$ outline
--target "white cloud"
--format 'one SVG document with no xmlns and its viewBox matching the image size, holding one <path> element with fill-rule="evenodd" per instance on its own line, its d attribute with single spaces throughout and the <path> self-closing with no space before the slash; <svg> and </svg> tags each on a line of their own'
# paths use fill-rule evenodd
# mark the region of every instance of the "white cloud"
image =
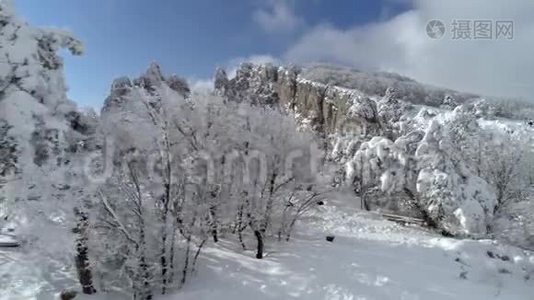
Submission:
<svg viewBox="0 0 534 300">
<path fill-rule="evenodd" d="M 214 86 L 214 81 L 212 78 L 206 79 L 207 78 L 202 79 L 194 78 L 188 78 L 188 83 L 190 87 L 193 91 L 197 91 L 212 90 Z"/>
<path fill-rule="evenodd" d="M 530 95 L 534 95 L 534 86 L 530 83 L 534 75 L 534 26 L 534 2 L 530 0 L 519 0 L 511 2 L 507 0 L 470 0 L 425 1 L 420 0 L 413 3 L 414 8 L 389 20 L 343 30 L 330 25 L 319 25 L 308 31 L 293 45 L 287 51 L 283 57 L 289 61 L 302 63 L 321 61 L 341 63 L 364 69 L 376 69 L 397 72 L 414 78 L 420 81 L 461 90 L 489 95 L 504 96 L 520 96 L 532 99 Z M 513 20 L 514 24 L 514 38 L 510 40 L 454 40 L 450 31 L 453 19 Z M 427 37 L 425 29 L 427 22 L 433 19 L 443 20 L 448 31 L 442 39 L 436 40 Z"/>
<path fill-rule="evenodd" d="M 280 32 L 284 32 L 288 33 L 293 31 L 303 24 L 303 20 L 296 15 L 293 11 L 293 9 L 289 0 L 267 0 L 265 6 L 257 10 L 253 14 L 253 20 L 264 30 L 269 33 Z"/>
<path fill-rule="evenodd" d="M 256 64 L 266 64 L 268 63 L 277 64 L 281 61 L 273 56 L 267 54 L 263 54 L 261 55 L 251 55 L 251 56 L 232 59 L 229 64 L 232 65 L 236 65 L 240 64 L 244 62 L 250 62 Z"/>
</svg>

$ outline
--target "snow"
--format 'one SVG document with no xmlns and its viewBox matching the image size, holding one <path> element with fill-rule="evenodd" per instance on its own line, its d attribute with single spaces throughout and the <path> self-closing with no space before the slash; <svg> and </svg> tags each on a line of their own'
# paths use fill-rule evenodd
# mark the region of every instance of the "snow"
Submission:
<svg viewBox="0 0 534 300">
<path fill-rule="evenodd" d="M 242 251 L 237 242 L 228 236 L 216 244 L 209 244 L 199 258 L 197 271 L 182 289 L 160 299 L 344 299 L 348 300 L 393 299 L 532 299 L 534 288 L 530 278 L 534 272 L 534 256 L 529 252 L 489 240 L 462 240 L 446 238 L 423 228 L 400 225 L 384 220 L 380 214 L 358 211 L 354 195 L 343 197 L 337 195 L 308 215 L 300 222 L 291 243 L 268 241 L 266 258 L 257 260 L 252 250 Z M 4 95 L 0 104 L 0 118 L 13 127 L 9 132 L 17 143 L 19 172 L 0 188 L 0 196 L 7 195 L 0 217 L 16 211 L 11 220 L 22 243 L 13 235 L 0 233 L 0 300 L 57 299 L 59 291 L 78 288 L 77 276 L 73 262 L 72 217 L 73 199 L 83 200 L 83 193 L 90 193 L 92 186 L 83 184 L 79 164 L 84 154 L 67 154 L 69 136 L 73 134 L 65 116 L 77 108 L 66 98 L 62 70 L 63 61 L 55 52 L 60 48 L 67 48 L 74 54 L 83 54 L 81 43 L 62 30 L 34 28 L 15 18 L 9 1 L 3 0 L 0 18 L 8 23 L 0 29 L 0 52 L 8 62 L 0 67 L 0 79 L 10 83 L 2 88 Z M 450 123 L 461 128 L 473 118 L 462 119 L 464 106 L 451 111 L 423 106 L 409 107 L 397 101 L 390 90 L 383 99 L 356 90 L 319 83 L 299 76 L 297 82 L 328 90 L 326 102 L 335 94 L 347 99 L 349 117 L 391 125 L 409 119 L 404 129 L 412 131 L 394 141 L 378 136 L 368 140 L 348 138 L 337 144 L 332 154 L 341 163 L 347 162 L 339 156 L 355 158 L 347 163 L 347 175 L 354 176 L 360 162 L 368 164 L 371 172 L 378 173 L 383 193 L 401 190 L 408 178 L 408 160 L 419 144 L 415 158 L 419 159 L 418 188 L 430 217 L 452 224 L 455 233 L 486 233 L 496 199 L 487 182 L 477 176 L 455 157 L 449 135 Z M 150 117 L 144 114 L 145 99 L 157 99 L 174 89 L 163 84 L 165 80 L 156 64 L 152 64 L 148 72 L 132 84 L 127 78 L 116 81 L 102 116 L 136 132 L 132 136 L 124 135 L 123 139 L 133 139 L 148 149 L 159 142 L 155 136 L 138 132 L 153 132 Z M 264 88 L 265 78 L 271 76 L 271 68 L 247 65 L 237 72 L 255 72 L 255 76 L 236 84 L 240 88 L 248 87 L 252 92 L 251 100 L 270 105 L 274 100 L 272 81 Z M 469 124 L 527 137 L 534 143 L 534 129 L 512 121 L 479 119 Z M 275 151 L 291 145 L 264 141 L 263 124 L 251 122 L 260 141 L 253 140 L 261 150 Z M 47 164 L 33 164 L 37 145 L 60 149 Z M 77 299 L 121 299 L 119 295 L 101 294 L 94 297 L 78 297 Z M 303 125 L 312 124 L 314 113 L 300 120 Z M 332 244 L 324 239 L 330 234 L 336 237 Z M 174 77 L 169 80 L 181 87 L 180 79 Z M 206 146 L 226 150 L 215 142 Z M 387 131 L 394 133 L 400 128 L 388 126 Z M 130 90 L 130 97 L 141 101 L 125 101 Z M 70 161 L 69 166 L 59 165 L 58 161 Z M 215 126 L 220 132 L 231 127 Z M 68 183 L 70 191 L 60 189 Z M 199 127 L 203 120 L 191 123 Z M 475 108 L 481 111 L 483 102 Z M 16 35 L 13 41 L 5 38 Z M 228 80 L 225 74 L 219 81 Z M 238 92 L 236 98 L 246 95 Z"/>
<path fill-rule="evenodd" d="M 379 214 L 359 211 L 348 200 L 339 197 L 314 211 L 298 224 L 298 233 L 290 243 L 271 243 L 263 260 L 254 259 L 253 251 L 242 251 L 234 241 L 224 239 L 218 244 L 212 244 L 201 254 L 196 272 L 182 290 L 164 297 L 155 297 L 162 300 L 253 299 L 305 299 L 310 300 L 361 299 L 369 300 L 378 299 L 431 299 L 435 300 L 456 299 L 485 300 L 489 299 L 522 300 L 532 299 L 534 288 L 531 277 L 534 272 L 534 256 L 529 252 L 488 240 L 461 240 L 446 238 L 418 227 L 402 226 L 382 219 Z M 75 275 L 72 271 L 50 263 L 20 252 L 11 252 L 0 250 L 0 276 L 5 284 L 0 292 L 0 299 L 21 300 L 51 300 L 62 289 L 75 286 Z M 119 295 L 108 295 L 98 294 L 94 297 L 84 296 L 76 299 L 97 300 L 127 299 Z M 325 240 L 326 235 L 336 235 L 332 244 Z"/>
<path fill-rule="evenodd" d="M 188 300 L 207 299 L 357 299 L 504 299 L 509 300 L 532 299 L 534 284 L 524 278 L 534 270 L 534 259 L 517 248 L 498 244 L 489 240 L 477 241 L 444 238 L 418 228 L 405 227 L 383 220 L 376 214 L 360 212 L 345 204 L 339 202 L 334 205 L 330 204 L 310 216 L 300 224 L 299 233 L 290 244 L 280 244 L 273 246 L 264 260 L 254 259 L 251 251 L 240 252 L 233 243 L 226 241 L 207 249 L 199 262 L 201 268 L 194 279 L 179 294 L 162 298 L 167 300 L 182 299 Z M 325 235 L 336 235 L 334 243 L 326 242 Z"/>
<path fill-rule="evenodd" d="M 0 234 L 0 247 L 18 247 L 20 244 L 18 240 L 17 240 L 15 236 L 4 234 Z"/>
<path fill-rule="evenodd" d="M 531 152 L 534 153 L 534 127 L 530 126 L 526 126 L 524 123 L 517 121 L 505 119 L 490 120 L 484 119 L 479 119 L 478 124 L 483 128 L 495 131 L 504 133 L 506 132 L 513 133 L 513 135 L 528 142 L 531 146 Z"/>
<path fill-rule="evenodd" d="M 10 250 L 6 248 L 0 248 L 0 280 L 1 284 L 0 293 L 0 299 L 5 300 L 47 300 L 58 299 L 57 295 L 62 289 L 72 287 L 76 284 L 74 272 L 63 264 L 50 261 L 36 254 L 29 253 L 28 249 L 14 248 Z"/>
<path fill-rule="evenodd" d="M 171 296 L 162 299 L 310 299 L 463 299 L 531 299 L 534 288 L 531 282 L 524 279 L 526 274 L 523 268 L 532 272 L 533 260 L 517 249 L 496 244 L 490 241 L 465 241 L 443 238 L 417 228 L 404 227 L 382 220 L 376 214 L 359 212 L 347 206 L 328 205 L 300 224 L 300 234 L 291 244 L 280 244 L 272 248 L 264 260 L 257 260 L 248 252 L 236 252 L 233 243 L 225 242 L 206 250 L 200 263 L 203 267 L 198 272 L 198 276 L 178 296 Z M 507 261 L 490 258 L 486 252 L 505 254 L 514 259 Z M 326 242 L 324 237 L 331 233 L 337 237 L 333 243 Z"/>
</svg>

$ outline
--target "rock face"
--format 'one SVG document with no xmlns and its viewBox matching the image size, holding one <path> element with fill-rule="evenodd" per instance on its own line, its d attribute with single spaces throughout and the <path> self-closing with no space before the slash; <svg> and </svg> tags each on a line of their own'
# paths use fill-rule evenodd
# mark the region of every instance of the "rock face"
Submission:
<svg viewBox="0 0 534 300">
<path fill-rule="evenodd" d="M 244 62 L 238 69 L 234 78 L 229 79 L 223 70 L 218 70 L 215 76 L 215 87 L 220 94 L 233 101 L 248 101 L 255 104 L 285 107 L 294 112 L 314 129 L 323 134 L 327 134 L 345 131 L 377 130 L 378 124 L 376 110 L 368 97 L 358 91 L 341 88 L 308 80 L 300 76 L 301 69 L 294 67 L 287 68 L 270 65 L 256 65 Z"/>
<path fill-rule="evenodd" d="M 403 212 L 423 214 L 437 226 L 453 234 L 486 234 L 488 220 L 492 219 L 491 208 L 495 201 L 495 197 L 487 183 L 457 166 L 462 163 L 439 160 L 444 141 L 432 149 L 425 137 L 434 137 L 437 133 L 422 134 L 432 128 L 429 123 L 435 116 L 430 115 L 424 120 L 419 120 L 419 109 L 411 104 L 425 104 L 450 110 L 475 96 L 426 86 L 401 76 L 387 73 L 368 74 L 353 70 L 338 69 L 329 67 L 313 67 L 305 69 L 244 63 L 237 70 L 234 78 L 229 78 L 223 70 L 218 70 L 215 76 L 215 89 L 229 101 L 246 101 L 258 105 L 277 106 L 295 114 L 302 124 L 308 125 L 324 138 L 324 149 L 327 156 L 331 156 L 332 161 L 341 165 L 356 153 L 372 153 L 371 149 L 365 149 L 366 141 L 384 140 L 385 147 L 376 147 L 377 155 L 355 160 L 361 165 L 362 174 L 366 168 L 381 176 L 375 176 L 380 185 L 367 187 L 366 195 L 374 194 L 374 205 L 387 209 L 391 198 L 410 211 Z M 397 146 L 401 149 L 390 164 L 384 154 Z M 350 168 L 345 168 L 340 177 L 349 178 Z M 442 135 L 449 136 L 448 131 L 444 130 Z M 386 167 L 391 168 L 383 172 L 379 170 Z M 372 180 L 373 174 L 364 174 Z M 364 165 L 362 161 L 369 161 L 369 165 Z M 443 170 L 442 165 L 450 166 Z M 329 148 L 331 141 L 334 147 Z"/>
<path fill-rule="evenodd" d="M 154 149 L 157 138 L 160 134 L 160 128 L 155 124 L 149 111 L 153 109 L 160 110 L 167 99 L 188 99 L 190 95 L 190 89 L 186 81 L 182 78 L 174 75 L 166 77 L 162 74 L 161 69 L 156 63 L 152 63 L 144 74 L 132 79 L 125 77 L 117 78 L 111 86 L 109 97 L 105 99 L 100 118 L 101 129 L 106 136 L 107 140 L 113 147 L 112 152 L 114 163 L 118 164 L 123 156 L 139 150 Z"/>
<path fill-rule="evenodd" d="M 157 97 L 157 88 L 165 87 L 183 97 L 188 98 L 190 94 L 190 89 L 185 79 L 175 75 L 166 77 L 162 74 L 160 66 L 156 63 L 152 63 L 144 74 L 132 80 L 127 77 L 122 77 L 115 79 L 111 86 L 110 95 L 105 99 L 101 114 L 105 115 L 111 112 L 117 112 L 131 110 L 139 110 L 130 106 L 141 105 L 144 103 L 138 99 L 133 99 L 143 96 L 147 99 L 153 97 Z"/>
<path fill-rule="evenodd" d="M 478 96 L 424 85 L 406 77 L 391 73 L 369 73 L 356 70 L 325 65 L 312 66 L 304 68 L 290 67 L 280 67 L 272 65 L 257 65 L 249 63 L 244 63 L 237 69 L 235 77 L 229 78 L 224 70 L 218 69 L 215 75 L 215 89 L 229 100 L 238 101 L 248 101 L 255 104 L 276 105 L 289 109 L 296 113 L 315 129 L 324 135 L 349 132 L 370 134 L 388 131 L 388 128 L 380 128 L 385 124 L 398 120 L 406 108 L 396 102 L 400 101 L 405 104 L 422 104 L 439 107 L 443 102 L 461 104 Z M 394 97 L 387 93 L 394 90 Z"/>
</svg>

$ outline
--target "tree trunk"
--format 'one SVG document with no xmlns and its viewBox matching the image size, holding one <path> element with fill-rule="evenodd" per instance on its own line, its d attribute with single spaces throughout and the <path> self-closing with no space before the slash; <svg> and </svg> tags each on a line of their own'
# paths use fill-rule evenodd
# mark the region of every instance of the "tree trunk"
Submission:
<svg viewBox="0 0 534 300">
<path fill-rule="evenodd" d="M 244 251 L 245 249 L 246 251 L 246 246 L 243 240 L 243 236 L 242 232 L 244 231 L 246 227 L 244 224 L 245 223 L 243 219 L 245 203 L 244 199 L 240 204 L 239 209 L 238 207 L 237 221 L 237 225 L 236 225 L 238 237 L 240 243 Z"/>
<path fill-rule="evenodd" d="M 243 239 L 243 233 L 242 235 L 244 228 L 240 228 L 238 231 L 238 238 L 241 245 L 244 251 L 245 249 L 246 251 L 246 246 Z"/>
<path fill-rule="evenodd" d="M 211 221 L 211 232 L 213 239 L 214 243 L 217 243 L 218 241 L 217 221 L 216 207 L 215 206 L 211 206 L 209 210 L 210 211 Z"/>
<path fill-rule="evenodd" d="M 148 300 L 152 300 L 153 297 L 150 285 L 151 278 L 150 273 L 146 259 L 146 242 L 145 225 L 144 220 L 142 214 L 139 217 L 139 238 L 140 242 L 139 249 L 137 249 L 139 253 L 139 266 L 141 273 L 141 279 L 142 283 L 141 292 L 141 299 Z"/>
<path fill-rule="evenodd" d="M 171 239 L 171 243 L 169 253 L 170 251 L 169 266 L 169 275 L 168 284 L 172 284 L 174 280 L 174 273 L 175 267 L 174 269 L 175 253 L 176 233 L 177 222 L 173 220 L 173 225 Z"/>
<path fill-rule="evenodd" d="M 262 259 L 263 257 L 264 245 L 262 233 L 258 230 L 256 230 L 255 229 L 254 234 L 257 240 L 257 251 L 256 258 L 258 259 Z"/>
<path fill-rule="evenodd" d="M 195 272 L 196 263 L 203 247 L 205 244 L 207 240 L 207 238 L 204 238 L 201 243 L 198 247 L 193 260 L 191 270 L 192 273 Z"/>
<path fill-rule="evenodd" d="M 298 216 L 298 215 L 294 217 L 291 222 L 287 230 L 286 237 L 286 241 L 289 242 L 291 234 L 292 231 L 296 223 Z"/>
<path fill-rule="evenodd" d="M 270 179 L 269 184 L 269 194 L 266 205 L 263 223 L 261 229 L 262 231 L 266 231 L 270 224 L 271 220 L 271 216 L 273 207 L 274 197 L 273 197 L 277 175 L 277 174 L 273 172 Z"/>
<path fill-rule="evenodd" d="M 368 203 L 366 194 L 367 193 L 363 192 L 361 194 L 362 209 L 365 209 L 366 211 L 370 211 L 370 207 Z"/>
<path fill-rule="evenodd" d="M 167 162 L 167 181 L 164 185 L 165 193 L 163 200 L 162 198 L 163 210 L 162 214 L 161 245 L 160 261 L 161 269 L 161 273 L 162 287 L 161 294 L 165 294 L 167 286 L 167 273 L 168 269 L 167 256 L 167 237 L 168 233 L 167 228 L 169 209 L 169 206 L 171 194 L 171 169 L 169 159 Z"/>
<path fill-rule="evenodd" d="M 142 271 L 143 284 L 142 291 L 142 298 L 146 300 L 152 300 L 153 296 L 152 297 L 152 293 L 150 290 L 150 277 L 148 269 L 148 265 L 147 265 L 145 256 L 143 254 L 140 259 L 140 267 Z"/>
<path fill-rule="evenodd" d="M 167 265 L 167 259 L 166 254 L 167 256 L 166 249 L 166 234 L 165 232 L 162 236 L 162 244 L 161 249 L 162 251 L 160 255 L 161 272 L 162 282 L 162 289 L 161 294 L 165 294 L 166 293 L 167 279 L 167 270 L 168 266 Z"/>
<path fill-rule="evenodd" d="M 182 277 L 181 282 L 182 286 L 186 283 L 189 265 L 190 256 L 191 242 L 191 236 L 190 234 L 187 238 L 187 245 L 186 249 L 184 266 L 182 272 Z"/>
<path fill-rule="evenodd" d="M 168 206 L 168 200 L 165 200 L 164 203 L 165 206 L 162 217 L 161 240 L 160 259 L 161 275 L 162 285 L 161 290 L 161 294 L 165 294 L 167 287 L 167 276 L 169 265 L 168 267 L 167 252 L 167 238 L 168 234 L 167 227 L 168 215 L 169 211 Z"/>
<path fill-rule="evenodd" d="M 405 194 L 409 196 L 412 201 L 413 204 L 417 210 L 421 213 L 421 217 L 428 227 L 435 229 L 438 229 L 439 226 L 436 221 L 432 219 L 428 213 L 420 203 L 419 200 L 414 192 L 408 188 L 404 188 L 404 190 Z"/>
<path fill-rule="evenodd" d="M 88 219 L 85 213 L 76 209 L 75 212 L 78 218 L 78 222 L 77 227 L 73 230 L 78 236 L 76 242 L 76 252 L 75 263 L 78 275 L 78 279 L 82 287 L 82 292 L 85 294 L 92 294 L 96 293 L 96 289 L 94 288 L 92 274 L 90 267 L 89 259 L 88 255 L 87 236 Z"/>
<path fill-rule="evenodd" d="M 139 266 L 141 273 L 141 279 L 142 283 L 141 292 L 141 299 L 148 300 L 152 300 L 152 294 L 150 286 L 150 273 L 148 269 L 148 265 L 146 261 L 146 245 L 144 228 L 141 226 L 140 235 L 140 241 L 141 243 L 140 248 Z M 144 223 L 141 225 L 144 226 Z"/>
</svg>

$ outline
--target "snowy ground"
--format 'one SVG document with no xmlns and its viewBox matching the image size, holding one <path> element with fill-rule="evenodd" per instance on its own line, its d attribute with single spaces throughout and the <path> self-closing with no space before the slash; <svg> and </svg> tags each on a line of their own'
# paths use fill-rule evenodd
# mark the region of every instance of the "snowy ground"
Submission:
<svg viewBox="0 0 534 300">
<path fill-rule="evenodd" d="M 461 299 L 503 299 L 507 300 L 534 299 L 534 273 L 534 257 L 516 248 L 489 241 L 456 240 L 443 237 L 416 227 L 406 227 L 382 220 L 377 214 L 361 212 L 345 204 L 329 202 L 299 224 L 298 233 L 290 243 L 271 243 L 266 258 L 262 260 L 255 259 L 252 251 L 239 251 L 234 242 L 223 241 L 206 249 L 199 261 L 199 268 L 196 274 L 179 294 L 162 298 L 166 300 L 239 299 L 301 299 L 356 300 L 387 299 L 420 300 Z M 4 256 L 4 264 L 0 266 L 0 280 L 18 283 L 18 291 L 14 285 L 9 289 L 0 289 L 0 299 L 52 299 L 49 293 L 43 291 L 52 291 L 54 285 L 44 285 L 41 280 L 58 281 L 55 285 L 70 284 L 68 273 L 55 272 L 53 276 L 45 272 L 37 272 L 20 260 L 21 254 L 15 255 L 0 251 L 0 261 Z M 333 243 L 327 242 L 324 237 L 333 233 L 336 237 Z M 8 261 L 5 257 L 18 257 L 20 262 Z M 40 295 L 30 293 L 40 286 Z M 6 277 L 9 270 L 18 278 Z M 98 299 L 112 299 L 108 296 L 99 295 Z M 20 294 L 13 294 L 14 289 Z M 92 297 L 82 299 L 97 299 Z"/>
<path fill-rule="evenodd" d="M 64 262 L 52 261 L 34 254 L 28 253 L 24 248 L 0 248 L 0 300 L 56 300 L 59 292 L 64 289 L 76 286 L 75 275 L 72 269 L 63 266 L 72 261 L 67 256 Z"/>
<path fill-rule="evenodd" d="M 300 234 L 289 244 L 274 245 L 265 260 L 255 260 L 252 253 L 240 253 L 232 250 L 234 244 L 224 243 L 206 250 L 200 263 L 201 267 L 196 278 L 187 285 L 181 295 L 166 299 L 256 299 L 324 299 L 333 300 L 410 299 L 507 299 L 534 299 L 534 273 L 534 257 L 530 257 L 519 249 L 497 244 L 491 241 L 466 241 L 444 238 L 417 228 L 404 227 L 381 219 L 374 214 L 362 213 L 345 206 L 329 204 L 299 226 Z M 325 240 L 326 234 L 336 234 L 333 244 Z"/>
</svg>

